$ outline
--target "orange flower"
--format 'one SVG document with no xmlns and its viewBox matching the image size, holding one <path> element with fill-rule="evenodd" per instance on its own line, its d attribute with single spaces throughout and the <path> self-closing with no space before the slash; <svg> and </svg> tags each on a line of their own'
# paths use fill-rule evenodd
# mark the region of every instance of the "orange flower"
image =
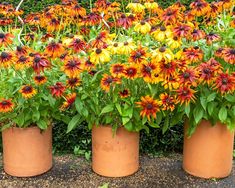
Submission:
<svg viewBox="0 0 235 188">
<path fill-rule="evenodd" d="M 117 83 L 115 84 L 120 84 L 121 82 L 122 81 L 118 78 L 114 78 L 114 77 L 107 74 L 104 74 L 101 80 L 101 87 L 105 92 L 109 92 L 110 91 L 110 87 L 114 84 Z"/>
<path fill-rule="evenodd" d="M 161 103 L 162 107 L 162 110 L 168 110 L 173 111 L 175 108 L 175 102 L 176 102 L 174 97 L 166 93 L 161 93 L 163 94 L 160 94 Z"/>
<path fill-rule="evenodd" d="M 63 92 L 64 93 L 66 88 L 65 87 L 61 82 L 58 82 L 54 85 L 49 87 L 49 88 L 51 92 L 52 96 L 59 97 L 63 96 Z"/>
<path fill-rule="evenodd" d="M 13 110 L 14 106 L 14 104 L 11 100 L 11 99 L 6 100 L 8 99 L 3 99 L 1 100 L 0 101 L 0 113 L 4 113 L 11 112 Z"/>
<path fill-rule="evenodd" d="M 191 27 L 185 24 L 179 24 L 179 25 L 173 28 L 174 37 L 175 36 L 180 37 L 180 38 L 184 37 L 187 38 L 187 36 L 191 33 L 192 29 Z"/>
<path fill-rule="evenodd" d="M 191 10 L 192 14 L 193 14 L 199 17 L 199 16 L 203 16 L 204 15 L 209 11 L 210 11 L 210 7 L 208 3 L 206 1 L 202 0 L 196 0 L 190 4 L 190 8 L 193 10 Z"/>
<path fill-rule="evenodd" d="M 62 69 L 65 73 L 67 75 L 70 77 L 75 77 L 79 75 L 81 73 L 83 69 L 83 65 L 80 59 L 79 59 L 75 57 L 72 57 L 68 59 L 65 62 L 64 67 L 63 65 Z"/>
<path fill-rule="evenodd" d="M 34 77 L 34 81 L 37 85 L 41 85 L 44 84 L 47 80 L 47 78 L 45 76 L 41 75 L 37 75 Z"/>
<path fill-rule="evenodd" d="M 25 46 L 17 46 L 16 51 L 15 55 L 16 54 L 18 56 L 24 56 L 28 54 L 29 54 L 30 50 L 29 47 Z"/>
<path fill-rule="evenodd" d="M 128 98 L 126 97 L 130 96 L 130 91 L 127 89 L 125 89 L 121 91 L 120 90 L 119 94 L 121 98 Z"/>
<path fill-rule="evenodd" d="M 71 77 L 73 78 L 70 78 L 66 81 L 67 85 L 68 88 L 73 89 L 81 84 L 81 80 L 80 79 L 76 77 Z"/>
<path fill-rule="evenodd" d="M 191 85 L 195 87 L 197 86 L 197 81 L 198 77 L 197 72 L 195 69 L 191 68 L 186 68 L 188 69 L 184 70 L 184 72 L 180 73 L 179 76 L 179 81 L 180 85 L 188 86 L 192 86 Z"/>
<path fill-rule="evenodd" d="M 9 33 L 5 33 L 7 34 L 0 32 L 0 47 L 3 46 L 7 46 L 11 44 L 12 44 L 13 41 L 12 41 L 14 37 L 15 36 Z"/>
<path fill-rule="evenodd" d="M 23 97 L 27 99 L 31 98 L 37 94 L 36 88 L 35 90 L 31 85 L 25 85 L 23 86 L 22 86 L 19 92 L 21 93 Z"/>
<path fill-rule="evenodd" d="M 223 51 L 223 55 L 222 55 L 225 61 L 233 65 L 235 65 L 235 48 L 225 48 Z"/>
<path fill-rule="evenodd" d="M 203 51 L 198 47 L 192 47 L 190 48 L 184 49 L 184 50 L 183 54 L 186 60 L 191 63 L 198 62 L 202 60 L 203 56 Z"/>
<path fill-rule="evenodd" d="M 150 63 L 145 63 L 140 65 L 140 73 L 142 78 L 143 76 L 144 81 L 148 83 L 154 83 L 156 81 L 154 76 L 157 72 L 158 71 L 156 63 L 152 62 L 148 62 Z"/>
<path fill-rule="evenodd" d="M 85 51 L 86 47 L 86 43 L 82 40 L 78 38 L 74 38 L 71 42 L 68 47 L 74 49 L 72 50 L 76 53 L 79 53 L 81 51 Z"/>
<path fill-rule="evenodd" d="M 118 63 L 116 64 L 112 64 L 110 68 L 111 75 L 114 77 L 121 78 L 123 76 L 125 68 L 125 65 Z"/>
<path fill-rule="evenodd" d="M 45 50 L 45 54 L 47 54 L 47 56 L 53 58 L 57 58 L 61 56 L 61 54 L 63 54 L 65 50 L 61 43 L 57 43 L 53 41 L 52 43 L 51 41 L 50 45 L 49 43 Z"/>
<path fill-rule="evenodd" d="M 148 95 L 144 97 L 141 97 L 141 101 L 135 103 L 139 106 L 136 106 L 142 109 L 140 113 L 141 116 L 143 117 L 147 117 L 150 122 L 150 118 L 153 117 L 155 120 L 156 118 L 156 113 L 160 111 L 160 102 L 156 100 Z"/>
<path fill-rule="evenodd" d="M 147 62 L 147 57 L 148 59 L 149 55 L 146 51 L 146 48 L 140 47 L 137 49 L 132 51 L 130 55 L 129 61 L 130 63 L 141 64 Z"/>
<path fill-rule="evenodd" d="M 233 75 L 229 75 L 227 71 L 226 73 L 221 73 L 216 77 L 215 82 L 214 88 L 218 90 L 222 95 L 224 95 L 228 93 L 234 93 L 235 89 L 235 77 Z"/>
<path fill-rule="evenodd" d="M 124 71 L 124 77 L 130 79 L 135 79 L 139 77 L 139 73 L 137 72 L 139 72 L 137 67 L 133 65 L 126 67 Z"/>
<path fill-rule="evenodd" d="M 45 68 L 49 68 L 51 65 L 50 61 L 43 56 L 39 54 L 35 54 L 33 55 L 32 66 L 33 68 L 36 73 L 39 74 L 42 70 L 43 72 Z"/>
<path fill-rule="evenodd" d="M 14 59 L 13 55 L 9 52 L 2 52 L 0 55 L 0 67 L 7 67 L 13 65 L 14 61 Z"/>
<path fill-rule="evenodd" d="M 31 63 L 29 57 L 22 55 L 18 57 L 17 57 L 14 65 L 17 70 L 19 70 L 31 67 L 32 65 L 32 61 Z"/>
<path fill-rule="evenodd" d="M 181 105 L 184 104 L 188 105 L 191 101 L 194 102 L 195 102 L 196 96 L 195 98 L 194 93 L 197 91 L 195 91 L 189 87 L 185 86 L 180 87 L 177 91 L 176 89 L 177 95 L 177 102 L 181 104 Z"/>
<path fill-rule="evenodd" d="M 66 99 L 65 103 L 64 101 L 61 107 L 60 106 L 60 110 L 64 110 L 67 109 L 75 102 L 76 98 L 76 93 L 71 93 L 73 94 L 70 94 L 65 97 Z"/>
<path fill-rule="evenodd" d="M 176 23 L 178 21 L 182 20 L 182 14 L 181 16 L 180 12 L 178 8 L 167 7 L 169 8 L 165 9 L 161 16 L 161 21 L 165 22 L 166 25 L 171 25 L 172 23 L 172 25 Z"/>
<path fill-rule="evenodd" d="M 207 34 L 206 36 L 207 44 L 210 45 L 214 42 L 219 41 L 221 39 L 219 35 L 211 32 L 212 33 Z"/>
</svg>

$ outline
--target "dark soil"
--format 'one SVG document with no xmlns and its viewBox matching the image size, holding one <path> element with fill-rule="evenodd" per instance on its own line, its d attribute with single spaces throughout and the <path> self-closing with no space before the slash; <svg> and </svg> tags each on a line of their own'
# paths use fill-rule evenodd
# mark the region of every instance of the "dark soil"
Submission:
<svg viewBox="0 0 235 188">
<path fill-rule="evenodd" d="M 182 169 L 182 156 L 178 154 L 174 154 L 167 157 L 159 157 L 141 156 L 141 166 L 138 172 L 131 176 L 123 178 L 108 178 L 102 177 L 92 172 L 89 162 L 82 158 L 78 158 L 72 155 L 54 156 L 54 167 L 48 172 L 39 176 L 31 178 L 18 178 L 7 175 L 2 169 L 2 165 L 0 162 L 0 188 L 48 188 L 46 187 L 54 188 L 97 188 L 107 183 L 109 188 L 175 188 L 235 188 L 235 167 L 233 166 L 232 174 L 228 177 L 220 180 L 212 179 L 207 180 L 194 177 L 185 173 Z"/>
</svg>

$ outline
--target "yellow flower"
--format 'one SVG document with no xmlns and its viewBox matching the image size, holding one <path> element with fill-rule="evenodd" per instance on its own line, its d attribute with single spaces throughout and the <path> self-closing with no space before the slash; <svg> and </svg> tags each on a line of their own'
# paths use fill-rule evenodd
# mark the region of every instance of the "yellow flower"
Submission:
<svg viewBox="0 0 235 188">
<path fill-rule="evenodd" d="M 145 7 L 143 7 L 145 6 L 139 3 L 129 3 L 126 8 L 130 9 L 132 12 L 136 13 L 140 13 L 144 12 Z"/>
<path fill-rule="evenodd" d="M 22 86 L 19 92 L 21 93 L 23 97 L 27 99 L 30 98 L 31 98 L 37 94 L 36 88 L 35 90 L 31 85 L 25 85 L 23 86 Z"/>
<path fill-rule="evenodd" d="M 169 27 L 161 26 L 161 27 L 151 33 L 151 34 L 154 38 L 156 40 L 161 42 L 165 40 L 167 38 L 173 37 L 171 36 L 173 35 L 172 32 Z"/>
<path fill-rule="evenodd" d="M 135 48 L 135 45 L 130 41 L 127 42 L 127 41 L 123 43 L 122 42 L 118 52 L 120 54 L 127 55 L 131 53 Z"/>
<path fill-rule="evenodd" d="M 174 55 L 172 51 L 169 49 L 165 47 L 160 47 L 160 48 L 155 51 L 154 50 L 153 56 L 153 60 L 157 61 L 155 62 L 159 62 L 163 60 L 164 60 L 168 62 L 174 59 Z"/>
<path fill-rule="evenodd" d="M 95 64 L 101 63 L 105 63 L 111 60 L 110 55 L 108 50 L 104 49 L 96 48 L 98 49 L 96 49 L 91 53 L 90 57 L 90 61 Z"/>
<path fill-rule="evenodd" d="M 143 5 L 147 8 L 145 9 L 153 10 L 158 8 L 158 4 L 155 2 L 147 2 Z"/>
<path fill-rule="evenodd" d="M 109 50 L 112 55 L 117 54 L 119 54 L 120 50 L 120 45 L 121 47 L 120 43 L 114 42 L 116 43 L 112 43 L 114 44 L 109 45 L 107 49 Z"/>
<path fill-rule="evenodd" d="M 134 28 L 135 31 L 139 33 L 146 34 L 150 32 L 151 28 L 150 24 L 148 22 L 142 21 L 139 23 L 138 22 Z"/>
<path fill-rule="evenodd" d="M 167 44 L 171 49 L 175 49 L 180 47 L 182 43 L 180 38 L 178 37 L 172 37 L 174 38 L 170 38 L 166 39 Z"/>
</svg>

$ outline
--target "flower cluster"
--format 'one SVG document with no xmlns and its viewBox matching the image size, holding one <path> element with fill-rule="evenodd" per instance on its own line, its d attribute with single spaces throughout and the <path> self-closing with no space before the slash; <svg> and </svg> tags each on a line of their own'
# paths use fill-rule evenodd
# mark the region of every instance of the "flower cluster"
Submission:
<svg viewBox="0 0 235 188">
<path fill-rule="evenodd" d="M 0 92 L 0 113 L 7 114 L 12 111 L 17 114 L 21 113 L 25 109 L 17 107 L 22 103 L 27 104 L 24 108 L 33 103 L 38 104 L 39 117 L 32 117 L 30 123 L 38 123 L 45 101 L 51 105 L 47 115 L 51 115 L 49 112 L 56 107 L 62 115 L 68 113 L 74 117 L 70 124 L 71 128 L 80 120 L 84 118 L 91 124 L 115 124 L 114 126 L 124 125 L 128 130 L 134 130 L 147 129 L 146 122 L 155 127 L 161 123 L 161 118 L 165 117 L 165 127 L 172 126 L 178 122 L 185 114 L 197 124 L 202 118 L 234 124 L 235 120 L 234 92 L 235 88 L 235 81 L 234 16 L 232 10 L 235 3 L 231 0 L 221 0 L 210 3 L 203 0 L 197 0 L 191 3 L 189 9 L 182 4 L 178 2 L 165 9 L 161 8 L 157 3 L 151 0 L 144 0 L 128 3 L 126 7 L 117 2 L 109 2 L 105 0 L 97 0 L 89 10 L 83 7 L 75 0 L 63 0 L 61 4 L 47 7 L 41 12 L 24 15 L 24 30 L 26 34 L 21 34 L 12 24 L 14 18 L 24 13 L 20 11 L 16 11 L 12 5 L 6 4 L 0 4 L 1 25 L 3 29 L 0 33 L 0 68 L 4 71 L 3 78 L 11 84 L 5 86 L 6 90 L 11 92 Z M 213 114 L 220 113 L 221 108 L 226 109 L 229 115 L 222 114 L 217 120 Z M 23 38 L 24 47 L 17 40 L 17 36 Z M 82 118 L 77 119 L 77 112 Z M 218 112 L 212 109 L 218 107 Z M 180 118 L 173 121 L 176 116 Z M 18 119 L 14 123 L 19 124 Z M 200 118 L 195 117 L 199 114 Z"/>
</svg>

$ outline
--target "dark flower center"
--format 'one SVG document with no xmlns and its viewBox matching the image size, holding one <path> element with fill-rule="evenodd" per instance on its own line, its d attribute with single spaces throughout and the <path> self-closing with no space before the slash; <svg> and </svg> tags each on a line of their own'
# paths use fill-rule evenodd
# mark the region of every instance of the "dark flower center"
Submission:
<svg viewBox="0 0 235 188">
<path fill-rule="evenodd" d="M 116 66 L 115 68 L 116 72 L 118 72 L 122 71 L 122 67 L 120 66 Z"/>
<path fill-rule="evenodd" d="M 127 15 L 123 14 L 122 13 L 121 18 L 126 18 L 126 16 Z"/>
<path fill-rule="evenodd" d="M 32 87 L 30 86 L 25 86 L 24 89 L 25 92 L 31 92 L 32 91 Z"/>
<path fill-rule="evenodd" d="M 141 25 L 145 25 L 145 21 L 141 21 L 140 23 Z"/>
<path fill-rule="evenodd" d="M 146 72 L 151 73 L 152 69 L 150 66 L 146 66 L 145 69 Z"/>
<path fill-rule="evenodd" d="M 174 35 L 173 40 L 177 41 L 179 39 L 177 38 L 179 37 L 175 36 Z"/>
<path fill-rule="evenodd" d="M 203 69 L 203 71 L 206 75 L 207 74 L 211 73 L 211 70 L 208 68 L 204 68 L 206 69 Z"/>
<path fill-rule="evenodd" d="M 68 64 L 69 66 L 70 67 L 76 67 L 77 64 L 76 61 L 72 60 L 71 61 L 70 60 Z"/>
<path fill-rule="evenodd" d="M 122 93 L 123 95 L 127 95 L 128 94 L 128 90 L 123 90 Z"/>
<path fill-rule="evenodd" d="M 170 63 L 166 63 L 168 64 L 164 64 L 164 68 L 170 69 L 169 68 L 171 67 Z"/>
<path fill-rule="evenodd" d="M 185 96 L 187 96 L 188 95 L 188 91 L 185 90 L 181 93 Z"/>
<path fill-rule="evenodd" d="M 2 39 L 6 36 L 5 35 L 4 33 L 0 33 L 0 39 Z"/>
<path fill-rule="evenodd" d="M 6 52 L 2 52 L 1 54 L 1 58 L 6 59 L 4 58 L 8 58 L 9 54 Z"/>
<path fill-rule="evenodd" d="M 153 105 L 149 103 L 146 105 L 147 110 L 149 110 L 153 109 Z"/>
<path fill-rule="evenodd" d="M 141 52 L 136 52 L 135 57 L 137 59 L 141 57 L 142 56 Z"/>
<path fill-rule="evenodd" d="M 2 101 L 1 104 L 5 106 L 9 105 L 10 103 L 7 101 Z"/>
<path fill-rule="evenodd" d="M 81 40 L 77 38 L 75 41 L 75 43 L 80 43 Z"/>
<path fill-rule="evenodd" d="M 183 74 L 183 77 L 186 79 L 188 79 L 190 76 L 191 75 L 187 72 Z"/>
<path fill-rule="evenodd" d="M 161 26 L 160 29 L 160 31 L 166 31 L 166 28 L 163 26 Z"/>
<path fill-rule="evenodd" d="M 24 62 L 28 59 L 24 56 L 21 56 L 19 59 L 20 62 Z"/>
<path fill-rule="evenodd" d="M 102 50 L 98 48 L 97 50 L 96 48 L 96 54 L 100 54 L 102 51 Z"/>
<path fill-rule="evenodd" d="M 228 79 L 227 78 L 223 78 L 222 80 L 222 84 L 225 85 L 227 85 L 228 81 Z"/>
<path fill-rule="evenodd" d="M 34 19 L 35 21 L 39 20 L 39 17 L 35 16 Z"/>
<path fill-rule="evenodd" d="M 126 47 L 129 43 L 128 42 L 124 42 L 124 44 Z"/>
<path fill-rule="evenodd" d="M 194 29 L 192 33 L 195 34 L 199 31 L 198 30 Z"/>
<path fill-rule="evenodd" d="M 195 51 L 196 50 L 200 48 L 198 46 L 194 46 Z"/>
<path fill-rule="evenodd" d="M 39 57 L 35 57 L 34 60 L 35 63 L 39 63 L 41 60 L 41 58 Z"/>
<path fill-rule="evenodd" d="M 17 46 L 17 51 L 22 51 L 23 48 L 21 46 Z"/>
<path fill-rule="evenodd" d="M 77 79 L 75 78 L 73 78 L 69 80 L 69 83 L 73 85 L 77 83 Z"/>
<path fill-rule="evenodd" d="M 162 47 L 158 50 L 162 53 L 166 51 L 166 47 Z"/>
<path fill-rule="evenodd" d="M 118 47 L 118 43 L 114 43 L 113 45 L 114 47 Z"/>
<path fill-rule="evenodd" d="M 110 77 L 105 81 L 109 84 L 111 84 L 113 81 L 114 80 Z"/>
<path fill-rule="evenodd" d="M 128 72 L 128 74 L 133 74 L 134 72 L 134 70 L 133 69 L 129 69 Z"/>
<path fill-rule="evenodd" d="M 54 18 L 51 20 L 53 23 L 56 23 L 57 20 Z"/>
<path fill-rule="evenodd" d="M 235 55 L 235 49 L 231 49 L 230 52 L 230 54 Z"/>
<path fill-rule="evenodd" d="M 173 12 L 169 11 L 168 11 L 166 15 L 168 16 L 172 16 L 173 14 Z"/>
</svg>

